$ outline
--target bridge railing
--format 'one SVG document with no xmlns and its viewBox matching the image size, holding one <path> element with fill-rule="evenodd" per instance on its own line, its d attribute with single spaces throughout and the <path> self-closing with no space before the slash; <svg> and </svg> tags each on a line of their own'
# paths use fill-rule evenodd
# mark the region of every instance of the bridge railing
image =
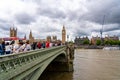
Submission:
<svg viewBox="0 0 120 80">
<path fill-rule="evenodd" d="M 45 58 L 43 57 L 53 51 L 54 53 L 54 51 L 58 51 L 65 50 L 65 46 L 61 46 L 59 47 L 55 47 L 44 49 L 37 50 L 25 52 L 12 54 L 0 56 L 0 80 L 7 80 L 13 78 L 13 77 L 18 75 L 25 71 L 26 70 L 39 63 L 42 61 L 44 61 Z"/>
</svg>

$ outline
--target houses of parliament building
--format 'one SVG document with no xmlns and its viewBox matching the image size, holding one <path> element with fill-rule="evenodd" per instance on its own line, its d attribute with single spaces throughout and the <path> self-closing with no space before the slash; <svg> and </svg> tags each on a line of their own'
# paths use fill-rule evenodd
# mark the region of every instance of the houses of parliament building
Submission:
<svg viewBox="0 0 120 80">
<path fill-rule="evenodd" d="M 15 27 L 11 28 L 10 29 L 10 38 L 18 38 L 17 33 L 17 28 L 13 28 Z M 63 24 L 62 33 L 62 37 L 61 35 L 62 39 L 62 43 L 65 44 L 66 40 L 66 30 L 64 25 Z M 30 29 L 29 38 L 30 43 L 34 42 L 35 40 L 32 34 L 32 31 Z M 57 36 L 53 36 L 53 41 L 56 41 L 57 40 Z M 51 37 L 48 36 L 47 39 L 49 41 L 51 41 Z M 26 35 L 25 34 L 24 39 L 26 39 Z"/>
<path fill-rule="evenodd" d="M 14 28 L 10 28 L 10 37 L 17 37 L 17 27 L 16 29 Z"/>
</svg>

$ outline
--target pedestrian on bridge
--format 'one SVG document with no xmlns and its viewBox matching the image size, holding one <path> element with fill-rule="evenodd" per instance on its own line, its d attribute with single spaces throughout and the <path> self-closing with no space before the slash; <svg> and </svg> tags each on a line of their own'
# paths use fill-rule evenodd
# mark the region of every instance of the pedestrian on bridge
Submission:
<svg viewBox="0 0 120 80">
<path fill-rule="evenodd" d="M 46 48 L 49 48 L 50 46 L 50 44 L 47 40 L 46 42 Z"/>
<path fill-rule="evenodd" d="M 31 45 L 33 50 L 35 50 L 37 46 L 37 42 L 33 42 L 32 45 Z"/>
<path fill-rule="evenodd" d="M 41 46 L 41 43 L 39 42 L 38 41 L 37 46 L 40 50 Z"/>
<path fill-rule="evenodd" d="M 18 43 L 14 45 L 13 52 L 14 53 L 18 53 L 23 51 L 23 46 L 22 48 L 23 42 L 18 42 Z"/>
<path fill-rule="evenodd" d="M 45 42 L 44 40 L 42 43 L 42 48 L 45 48 L 46 47 Z"/>
<path fill-rule="evenodd" d="M 5 52 L 6 54 L 10 54 L 12 52 L 12 48 L 10 44 L 7 42 L 5 48 Z"/>
<path fill-rule="evenodd" d="M 1 55 L 4 55 L 5 53 L 5 41 L 2 41 L 1 48 L 2 50 Z"/>
<path fill-rule="evenodd" d="M 30 46 L 29 41 L 28 39 L 25 44 L 23 44 L 22 48 L 23 46 L 23 51 L 30 51 L 31 49 L 31 44 Z"/>
<path fill-rule="evenodd" d="M 0 55 L 1 55 L 5 54 L 3 52 L 2 44 L 0 44 Z"/>
</svg>

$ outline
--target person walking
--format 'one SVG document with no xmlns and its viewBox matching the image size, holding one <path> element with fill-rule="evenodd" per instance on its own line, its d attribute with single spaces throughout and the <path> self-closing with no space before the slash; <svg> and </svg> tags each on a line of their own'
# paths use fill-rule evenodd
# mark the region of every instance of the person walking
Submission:
<svg viewBox="0 0 120 80">
<path fill-rule="evenodd" d="M 46 42 L 46 48 L 49 48 L 50 46 L 50 44 L 47 40 Z"/>
<path fill-rule="evenodd" d="M 4 55 L 5 53 L 5 41 L 2 41 L 2 42 L 1 46 L 3 51 L 2 51 L 1 55 Z"/>
<path fill-rule="evenodd" d="M 23 51 L 23 46 L 22 48 L 23 43 L 22 42 L 18 42 L 18 44 L 15 44 L 13 49 L 13 53 L 18 53 Z"/>
<path fill-rule="evenodd" d="M 33 50 L 35 50 L 37 45 L 37 42 L 33 42 L 32 47 Z"/>
<path fill-rule="evenodd" d="M 37 46 L 40 50 L 41 46 L 41 43 L 39 42 L 38 41 Z"/>
<path fill-rule="evenodd" d="M 43 48 L 47 47 L 45 46 L 45 42 L 42 43 L 42 48 Z"/>
<path fill-rule="evenodd" d="M 29 44 L 29 40 L 27 40 L 25 44 L 23 46 L 23 51 L 30 51 L 31 49 L 31 45 Z"/>
<path fill-rule="evenodd" d="M 0 55 L 3 55 L 3 51 L 2 44 L 0 44 Z"/>
<path fill-rule="evenodd" d="M 12 51 L 12 49 L 9 43 L 7 41 L 5 48 L 5 52 L 6 54 L 10 54 Z"/>
</svg>

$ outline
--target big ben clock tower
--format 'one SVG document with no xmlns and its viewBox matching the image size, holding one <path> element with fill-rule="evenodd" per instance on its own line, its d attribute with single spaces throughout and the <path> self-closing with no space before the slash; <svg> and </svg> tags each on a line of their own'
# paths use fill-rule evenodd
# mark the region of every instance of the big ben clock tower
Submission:
<svg viewBox="0 0 120 80">
<path fill-rule="evenodd" d="M 66 31 L 64 26 L 63 24 L 62 35 L 62 44 L 65 44 L 66 38 Z"/>
</svg>

